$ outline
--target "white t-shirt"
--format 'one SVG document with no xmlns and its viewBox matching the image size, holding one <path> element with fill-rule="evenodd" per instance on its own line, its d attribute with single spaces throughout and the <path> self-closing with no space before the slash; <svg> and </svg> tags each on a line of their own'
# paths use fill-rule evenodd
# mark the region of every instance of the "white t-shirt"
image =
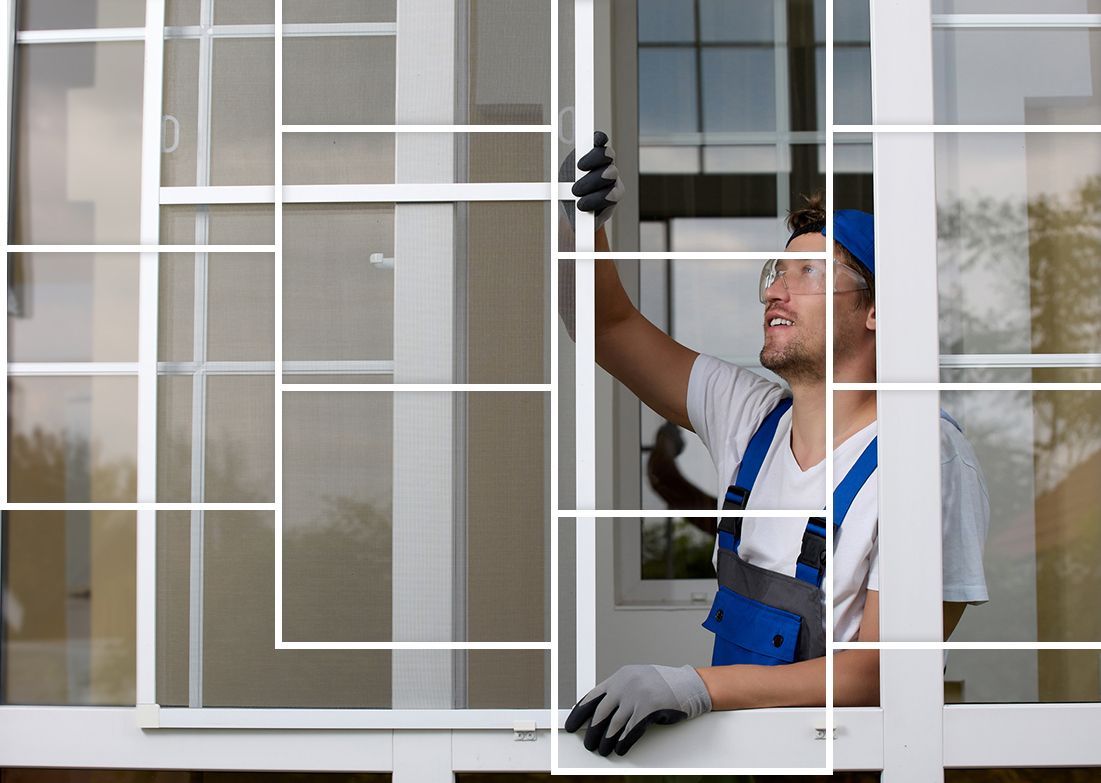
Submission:
<svg viewBox="0 0 1101 783">
<path fill-rule="evenodd" d="M 752 436 L 783 395 L 782 387 L 752 372 L 701 353 L 692 367 L 687 398 L 689 420 L 717 466 L 719 508 Z M 984 479 L 969 443 L 952 424 L 941 420 L 944 600 L 978 603 L 988 599 L 981 557 L 989 523 L 989 509 Z M 878 505 L 877 476 L 874 472 L 854 499 L 838 535 L 829 568 L 834 574 L 834 641 L 851 641 L 858 635 L 867 589 L 878 590 Z M 751 492 L 747 509 L 804 510 L 825 508 L 825 462 L 802 471 L 791 451 L 791 410 L 784 414 Z M 748 562 L 793 577 L 807 520 L 803 517 L 787 519 L 745 517 L 739 555 Z M 834 452 L 834 482 L 839 483 L 878 432 L 875 422 L 846 439 Z"/>
</svg>

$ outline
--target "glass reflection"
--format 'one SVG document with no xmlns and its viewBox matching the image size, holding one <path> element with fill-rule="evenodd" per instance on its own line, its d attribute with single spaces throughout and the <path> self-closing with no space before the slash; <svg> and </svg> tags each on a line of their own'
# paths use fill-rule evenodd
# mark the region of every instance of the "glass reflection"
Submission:
<svg viewBox="0 0 1101 783">
<path fill-rule="evenodd" d="M 99 361 L 122 362 L 137 360 L 138 293 L 138 257 L 133 255 L 95 254 L 11 254 L 9 262 L 8 316 L 9 361 L 17 362 L 84 362 Z"/>
<path fill-rule="evenodd" d="M 13 502 L 134 502 L 136 497 L 137 391 L 136 378 L 114 376 L 82 377 L 10 377 L 9 495 Z"/>
<path fill-rule="evenodd" d="M 1101 342 L 1101 299 L 1094 295 L 1101 281 L 1101 152 L 1094 138 L 1075 134 L 942 135 L 937 138 L 938 260 L 941 354 L 1053 354 L 1096 353 Z"/>
<path fill-rule="evenodd" d="M 133 705 L 135 696 L 135 529 L 133 512 L 77 511 L 3 512 L 5 558 L 2 585 L 2 641 L 0 645 L 0 671 L 4 683 L 3 702 L 8 704 L 105 705 Z"/>
<path fill-rule="evenodd" d="M 13 151 L 11 237 L 15 244 L 48 244 L 139 243 L 143 44 L 130 42 L 23 45 L 16 48 L 15 119 Z"/>
<path fill-rule="evenodd" d="M 1101 34 L 1091 29 L 934 29 L 933 41 L 935 117 L 937 123 L 1073 124 L 1101 122 L 1101 99 L 1095 87 L 1101 79 Z M 1044 13 L 1053 12 L 1045 3 Z"/>
</svg>

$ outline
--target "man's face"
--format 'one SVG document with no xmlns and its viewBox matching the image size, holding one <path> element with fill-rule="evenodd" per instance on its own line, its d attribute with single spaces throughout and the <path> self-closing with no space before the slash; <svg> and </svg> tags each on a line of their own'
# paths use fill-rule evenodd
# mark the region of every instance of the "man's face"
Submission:
<svg viewBox="0 0 1101 783">
<path fill-rule="evenodd" d="M 775 372 L 789 382 L 823 382 L 825 375 L 825 321 L 826 297 L 821 294 L 791 294 L 779 279 L 766 289 L 763 324 L 764 342 L 760 355 L 761 365 Z M 866 332 L 867 308 L 858 307 L 857 292 L 836 294 L 834 314 L 834 344 L 835 362 L 843 360 L 860 348 L 859 340 Z M 811 232 L 795 238 L 784 250 L 792 252 L 821 252 L 825 250 L 825 236 Z M 796 261 L 784 262 L 795 266 L 814 265 L 824 274 L 825 261 Z"/>
</svg>

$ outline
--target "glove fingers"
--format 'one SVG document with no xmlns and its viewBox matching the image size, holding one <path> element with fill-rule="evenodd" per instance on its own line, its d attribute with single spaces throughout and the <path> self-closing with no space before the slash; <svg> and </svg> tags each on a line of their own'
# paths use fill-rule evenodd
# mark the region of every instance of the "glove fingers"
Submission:
<svg viewBox="0 0 1101 783">
<path fill-rule="evenodd" d="M 604 210 L 612 205 L 607 202 L 606 197 L 610 190 L 608 191 L 603 191 L 585 196 L 577 201 L 577 208 L 582 211 L 596 213 L 602 213 Z"/>
<path fill-rule="evenodd" d="M 600 170 L 613 163 L 614 159 L 614 151 L 611 147 L 597 146 L 584 155 L 578 162 L 577 166 L 580 170 L 587 171 Z"/>
<path fill-rule="evenodd" d="M 600 741 L 597 750 L 601 756 L 606 756 L 610 755 L 617 745 L 623 732 L 623 726 L 609 735 L 605 734 Z"/>
<path fill-rule="evenodd" d="M 581 197 L 598 192 L 608 192 L 615 188 L 618 172 L 613 165 L 599 170 L 590 172 L 585 175 L 572 186 L 571 191 L 573 195 Z M 610 171 L 613 176 L 606 176 Z"/>
<path fill-rule="evenodd" d="M 676 723 L 687 718 L 687 713 L 681 710 L 669 709 L 662 709 L 645 716 L 635 725 L 626 727 L 622 737 L 616 745 L 615 749 L 617 754 L 621 756 L 626 754 L 634 744 L 638 741 L 649 726 L 654 723 L 664 725 Z"/>
<path fill-rule="evenodd" d="M 573 708 L 567 717 L 564 726 L 567 731 L 571 733 L 575 732 L 591 718 L 606 695 L 605 693 L 600 693 L 592 699 L 592 691 Z"/>
<path fill-rule="evenodd" d="M 611 720 L 611 716 L 600 722 L 592 722 L 586 732 L 584 738 L 584 745 L 587 750 L 592 751 L 597 751 L 601 744 L 601 740 L 605 737 L 606 731 Z"/>
<path fill-rule="evenodd" d="M 600 147 L 608 145 L 609 137 L 605 132 L 598 130 L 594 131 L 594 138 L 593 147 Z"/>
</svg>

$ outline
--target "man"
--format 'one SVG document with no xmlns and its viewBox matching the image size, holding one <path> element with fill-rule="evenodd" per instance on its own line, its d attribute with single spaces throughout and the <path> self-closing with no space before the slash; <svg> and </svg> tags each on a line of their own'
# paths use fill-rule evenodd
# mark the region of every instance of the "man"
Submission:
<svg viewBox="0 0 1101 783">
<path fill-rule="evenodd" d="M 830 568 L 834 581 L 834 640 L 878 641 L 877 495 L 875 469 L 876 400 L 874 392 L 835 393 L 833 455 L 825 447 L 825 261 L 778 260 L 767 263 L 760 281 L 764 339 L 760 362 L 785 380 L 791 392 L 756 374 L 682 346 L 645 319 L 631 303 L 611 261 L 596 262 L 596 361 L 660 415 L 697 433 L 709 451 L 719 472 L 721 508 L 810 509 L 825 508 L 825 458 L 834 460 L 835 536 Z M 672 723 L 713 710 L 825 704 L 825 629 L 821 580 L 826 572 L 823 520 L 748 518 L 720 522 L 718 555 L 719 591 L 705 627 L 717 633 L 713 665 L 709 667 L 625 666 L 586 695 L 570 714 L 565 727 L 572 732 L 587 724 L 585 746 L 604 755 L 627 752 L 651 723 Z M 944 626 L 946 639 L 959 621 L 966 603 L 987 600 L 981 557 L 989 516 L 984 479 L 970 446 L 950 419 L 941 421 L 945 582 Z M 834 382 L 874 382 L 876 322 L 874 292 L 875 266 L 872 215 L 849 210 L 835 212 L 834 309 Z M 587 174 L 575 186 L 579 208 L 596 212 L 598 227 L 608 219 L 622 190 L 605 134 L 597 133 L 594 149 L 577 164 Z M 878 703 L 878 652 L 849 650 L 834 655 L 834 703 L 840 706 Z M 787 252 L 825 251 L 825 213 L 819 199 L 789 215 Z M 597 250 L 609 249 L 605 232 L 598 228 Z"/>
</svg>

